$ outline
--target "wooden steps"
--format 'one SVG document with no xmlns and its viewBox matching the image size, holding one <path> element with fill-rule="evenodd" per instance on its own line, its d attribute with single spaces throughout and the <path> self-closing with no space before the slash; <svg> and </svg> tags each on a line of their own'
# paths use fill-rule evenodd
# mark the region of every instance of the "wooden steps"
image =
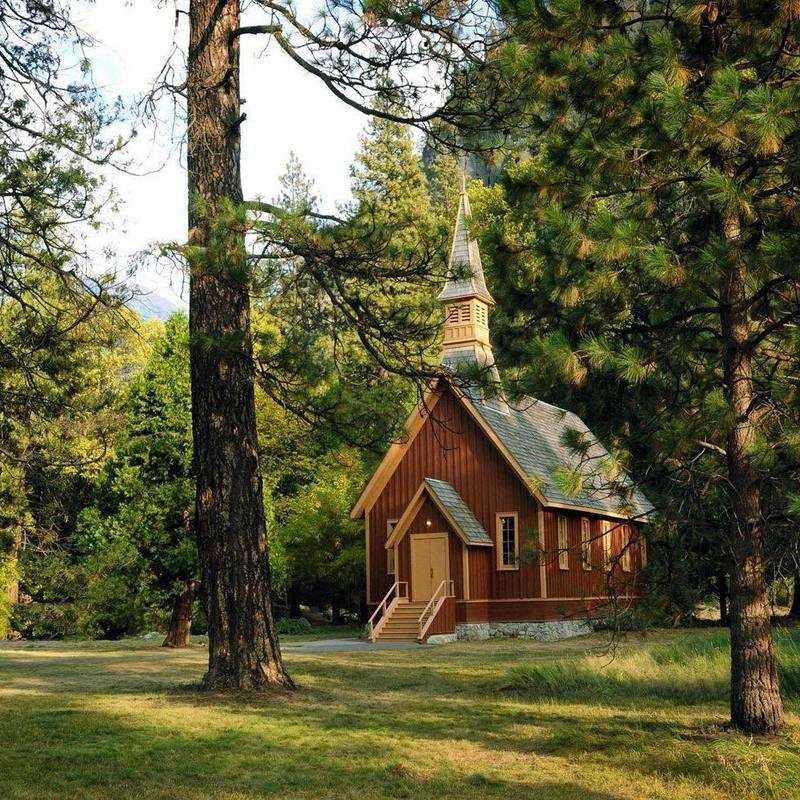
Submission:
<svg viewBox="0 0 800 800">
<path fill-rule="evenodd" d="M 390 616 L 377 634 L 376 641 L 411 641 L 416 640 L 419 632 L 418 621 L 427 603 L 420 602 L 418 603 L 399 603 L 393 610 Z"/>
</svg>

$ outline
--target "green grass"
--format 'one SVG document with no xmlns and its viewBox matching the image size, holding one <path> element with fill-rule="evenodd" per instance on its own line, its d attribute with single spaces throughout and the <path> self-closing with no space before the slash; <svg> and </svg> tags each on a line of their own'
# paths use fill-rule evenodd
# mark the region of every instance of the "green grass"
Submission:
<svg viewBox="0 0 800 800">
<path fill-rule="evenodd" d="M 612 649 L 605 653 L 544 663 L 525 664 L 512 670 L 503 690 L 523 692 L 530 697 L 545 698 L 623 700 L 633 692 L 638 697 L 680 705 L 707 702 L 711 699 L 727 703 L 730 665 L 728 633 L 717 629 L 701 634 L 694 632 L 676 640 L 637 649 L 625 648 L 619 653 Z M 782 695 L 788 700 L 800 700 L 800 629 L 777 629 L 776 634 Z"/>
<path fill-rule="evenodd" d="M 350 654 L 287 652 L 287 662 L 301 689 L 295 693 L 270 696 L 206 696 L 193 689 L 206 663 L 204 650 L 170 651 L 143 640 L 84 643 L 8 643 L 0 646 L 0 795 L 3 800 L 99 800 L 251 800 L 255 798 L 515 798 L 603 800 L 662 798 L 672 800 L 708 800 L 800 797 L 800 711 L 796 682 L 786 698 L 789 726 L 784 736 L 754 740 L 725 730 L 726 637 L 721 631 L 671 631 L 623 642 L 612 654 L 601 636 L 553 644 L 505 641 Z M 798 681 L 798 635 L 781 632 L 779 644 L 784 681 Z"/>
</svg>

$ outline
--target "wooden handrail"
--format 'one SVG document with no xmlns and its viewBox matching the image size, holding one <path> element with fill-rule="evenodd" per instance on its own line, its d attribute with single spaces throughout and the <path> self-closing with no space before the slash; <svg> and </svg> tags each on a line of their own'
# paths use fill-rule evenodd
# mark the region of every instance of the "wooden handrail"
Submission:
<svg viewBox="0 0 800 800">
<path fill-rule="evenodd" d="M 421 640 L 447 597 L 454 597 L 454 582 L 448 579 L 444 579 L 437 588 L 420 616 L 418 620 L 418 639 Z M 440 593 L 443 593 L 440 597 Z"/>
<path fill-rule="evenodd" d="M 408 586 L 407 582 L 401 581 L 396 581 L 392 585 L 367 622 L 368 636 L 373 641 L 378 630 L 386 620 L 389 612 L 398 601 L 403 597 L 408 598 Z M 401 595 L 400 586 L 405 587 Z"/>
</svg>

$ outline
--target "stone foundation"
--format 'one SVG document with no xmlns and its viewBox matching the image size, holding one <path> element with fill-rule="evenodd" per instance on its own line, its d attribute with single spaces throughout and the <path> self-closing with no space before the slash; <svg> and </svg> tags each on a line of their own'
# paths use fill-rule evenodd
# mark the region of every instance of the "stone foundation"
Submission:
<svg viewBox="0 0 800 800">
<path fill-rule="evenodd" d="M 571 637 L 585 635 L 592 632 L 592 628 L 587 620 L 560 620 L 559 621 L 533 622 L 475 623 L 461 623 L 456 626 L 456 638 L 460 641 L 478 641 L 496 638 L 522 638 L 545 642 L 549 642 Z"/>
<path fill-rule="evenodd" d="M 457 640 L 457 636 L 456 632 L 451 634 L 436 634 L 429 636 L 426 642 L 428 644 L 447 644 L 455 642 Z"/>
</svg>

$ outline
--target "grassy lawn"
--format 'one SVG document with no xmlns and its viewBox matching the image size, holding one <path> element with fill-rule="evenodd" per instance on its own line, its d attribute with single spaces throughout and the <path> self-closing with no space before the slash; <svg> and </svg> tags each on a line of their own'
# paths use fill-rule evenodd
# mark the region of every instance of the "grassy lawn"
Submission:
<svg viewBox="0 0 800 800">
<path fill-rule="evenodd" d="M 261 797 L 318 798 L 572 798 L 584 800 L 738 798 L 799 798 L 800 786 L 800 635 L 783 633 L 780 644 L 790 726 L 786 736 L 756 741 L 725 731 L 725 634 L 717 630 L 665 632 L 624 642 L 612 658 L 600 636 L 554 644 L 508 641 L 350 654 L 288 652 L 286 660 L 301 689 L 296 693 L 269 697 L 206 697 L 191 688 L 203 672 L 205 654 L 199 646 L 183 652 L 166 651 L 151 641 L 88 643 L 3 643 L 0 648 L 0 797 L 4 800 L 113 798 L 230 800 Z"/>
</svg>

